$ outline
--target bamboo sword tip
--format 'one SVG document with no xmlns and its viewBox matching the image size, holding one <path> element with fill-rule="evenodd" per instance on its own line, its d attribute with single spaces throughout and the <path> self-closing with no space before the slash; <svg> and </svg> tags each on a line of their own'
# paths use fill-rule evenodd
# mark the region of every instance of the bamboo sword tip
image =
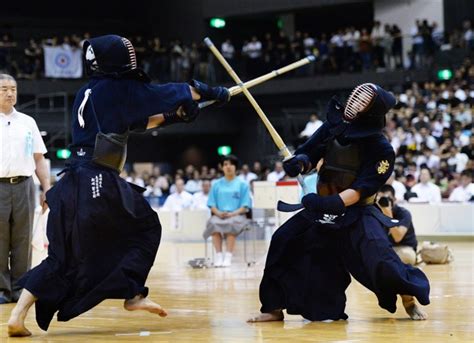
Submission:
<svg viewBox="0 0 474 343">
<path fill-rule="evenodd" d="M 204 42 L 208 47 L 210 47 L 214 45 L 212 41 L 209 37 L 205 37 Z"/>
</svg>

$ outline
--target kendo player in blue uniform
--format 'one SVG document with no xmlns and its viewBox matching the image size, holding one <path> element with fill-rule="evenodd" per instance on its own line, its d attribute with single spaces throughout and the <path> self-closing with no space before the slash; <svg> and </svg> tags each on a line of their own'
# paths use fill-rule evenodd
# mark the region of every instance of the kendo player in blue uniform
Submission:
<svg viewBox="0 0 474 343">
<path fill-rule="evenodd" d="M 351 281 L 350 275 L 377 295 L 379 305 L 393 314 L 396 310 L 397 294 L 401 295 L 403 305 L 410 318 L 422 321 L 428 317 L 415 302 L 415 298 L 423 305 L 429 304 L 429 281 L 421 270 L 402 263 L 391 247 L 384 228 L 398 225 L 396 221 L 384 216 L 374 204 L 375 194 L 392 173 L 395 156 L 393 149 L 382 133 L 385 123 L 385 115 L 395 104 L 395 98 L 376 84 L 362 84 L 355 88 L 348 99 L 345 107 L 334 98 L 329 102 L 326 122 L 300 147 L 295 151 L 295 156 L 284 163 L 286 172 L 292 177 L 310 172 L 320 159 L 325 159 L 318 176 L 317 193 L 308 194 L 302 198 L 303 209 L 280 227 L 273 235 L 260 288 L 261 314 L 248 320 L 250 322 L 283 321 L 283 308 L 290 314 L 298 314 L 311 321 L 348 319 L 345 310 L 346 299 L 345 291 Z"/>
<path fill-rule="evenodd" d="M 67 321 L 87 311 L 106 299 L 125 299 L 124 306 L 126 310 L 145 310 L 163 316 L 168 315 L 162 307 L 147 298 L 148 292 L 145 282 L 155 259 L 161 236 L 161 226 L 157 216 L 140 193 L 144 190 L 118 177 L 125 163 L 128 133 L 176 123 L 193 121 L 199 113 L 198 99 L 225 102 L 231 98 L 225 87 L 210 87 L 194 79 L 190 85 L 185 83 L 173 83 L 161 85 L 151 84 L 147 75 L 138 68 L 134 48 L 128 39 L 113 34 L 90 39 L 83 44 L 86 69 L 91 77 L 89 82 L 78 91 L 73 106 L 72 143 L 72 158 L 62 178 L 47 194 L 47 202 L 50 208 L 47 231 L 50 244 L 47 259 L 26 274 L 21 281 L 23 292 L 8 322 L 9 336 L 27 336 L 31 334 L 23 324 L 30 305 L 36 302 L 36 319 L 40 329 L 47 330 L 54 315 L 58 310 L 58 321 Z"/>
</svg>

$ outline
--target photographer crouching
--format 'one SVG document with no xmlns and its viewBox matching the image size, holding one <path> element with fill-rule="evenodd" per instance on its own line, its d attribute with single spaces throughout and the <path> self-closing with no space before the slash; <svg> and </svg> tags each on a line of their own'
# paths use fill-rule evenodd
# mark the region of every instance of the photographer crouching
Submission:
<svg viewBox="0 0 474 343">
<path fill-rule="evenodd" d="M 389 239 L 392 243 L 395 251 L 402 261 L 407 264 L 414 265 L 416 262 L 416 256 L 417 242 L 410 212 L 406 209 L 397 205 L 395 197 L 395 189 L 390 185 L 386 184 L 380 188 L 377 194 L 376 202 L 378 206 L 386 216 L 399 220 L 400 226 L 393 227 L 388 230 Z"/>
</svg>

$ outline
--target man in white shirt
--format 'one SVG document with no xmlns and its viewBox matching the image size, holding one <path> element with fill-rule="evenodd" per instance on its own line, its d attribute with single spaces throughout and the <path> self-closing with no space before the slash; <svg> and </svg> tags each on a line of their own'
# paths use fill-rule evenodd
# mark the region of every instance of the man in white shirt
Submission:
<svg viewBox="0 0 474 343">
<path fill-rule="evenodd" d="M 231 61 L 234 59 L 235 53 L 235 49 L 230 39 L 228 38 L 222 43 L 221 48 L 222 55 L 224 56 L 227 61 Z"/>
<path fill-rule="evenodd" d="M 177 179 L 175 182 L 176 192 L 168 196 L 161 210 L 174 211 L 180 211 L 184 209 L 188 209 L 191 207 L 193 199 L 192 195 L 184 190 L 184 179 Z"/>
<path fill-rule="evenodd" d="M 454 189 L 449 197 L 449 201 L 464 202 L 472 201 L 474 198 L 474 183 L 472 183 L 472 173 L 468 170 L 464 170 L 461 174 L 460 185 Z"/>
<path fill-rule="evenodd" d="M 417 202 L 432 202 L 434 203 L 441 202 L 441 192 L 439 187 L 430 181 L 431 179 L 431 174 L 429 170 L 423 167 L 420 172 L 420 176 L 419 178 L 420 182 L 416 184 L 411 188 L 411 192 L 416 193 L 418 197 L 414 198 L 411 198 L 410 201 Z"/>
<path fill-rule="evenodd" d="M 202 181 L 202 191 L 196 192 L 198 193 L 193 194 L 192 200 L 192 204 L 191 208 L 193 209 L 202 210 L 209 210 L 209 207 L 207 206 L 209 194 L 209 192 L 211 188 L 211 181 L 206 179 Z"/>
<path fill-rule="evenodd" d="M 423 148 L 423 154 L 419 156 L 416 160 L 417 167 L 420 168 L 422 164 L 426 164 L 427 167 L 431 170 L 435 170 L 439 169 L 440 165 L 440 157 L 432 153 L 434 152 L 428 147 L 426 146 L 424 147 Z"/>
<path fill-rule="evenodd" d="M 300 134 L 301 139 L 302 138 L 308 138 L 313 135 L 314 131 L 315 133 L 323 123 L 320 119 L 319 121 L 317 114 L 313 113 L 310 117 L 310 120 L 306 125 L 304 129 Z"/>
<path fill-rule="evenodd" d="M 257 179 L 258 178 L 256 174 L 250 171 L 249 166 L 246 164 L 242 165 L 242 166 L 240 175 L 238 177 L 242 180 L 248 184 L 252 183 L 250 182 Z"/>
<path fill-rule="evenodd" d="M 31 236 L 33 223 L 35 202 L 35 190 L 32 175 L 36 173 L 44 192 L 41 196 L 41 205 L 46 209 L 44 194 L 49 190 L 50 186 L 49 168 L 43 156 L 47 151 L 38 128 L 34 119 L 14 109 L 17 99 L 17 84 L 14 78 L 6 74 L 0 74 L 0 304 L 18 301 L 21 290 L 16 284 L 17 280 L 31 267 Z"/>
<path fill-rule="evenodd" d="M 270 173 L 269 173 L 267 177 L 267 181 L 275 182 L 279 181 L 283 179 L 285 175 L 285 171 L 284 171 L 282 162 L 278 161 L 275 164 L 274 169 L 275 170 Z"/>
<path fill-rule="evenodd" d="M 391 176 L 387 181 L 386 184 L 390 185 L 393 187 L 395 194 L 395 198 L 397 202 L 403 202 L 404 200 L 404 196 L 407 191 L 407 190 L 404 184 L 396 179 L 395 176 L 395 172 L 393 172 Z"/>
<path fill-rule="evenodd" d="M 447 163 L 449 167 L 453 169 L 457 173 L 461 173 L 464 169 L 465 171 L 466 166 L 469 161 L 469 157 L 465 154 L 459 152 L 459 148 L 456 146 L 451 146 L 449 152 L 449 156 L 447 160 Z"/>
</svg>

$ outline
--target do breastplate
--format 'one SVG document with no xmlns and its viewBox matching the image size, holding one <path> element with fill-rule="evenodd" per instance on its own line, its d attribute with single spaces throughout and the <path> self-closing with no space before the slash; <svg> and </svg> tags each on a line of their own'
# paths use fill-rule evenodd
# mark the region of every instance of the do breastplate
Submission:
<svg viewBox="0 0 474 343">
<path fill-rule="evenodd" d="M 356 178 L 361 162 L 359 145 L 355 144 L 342 145 L 335 139 L 334 139 L 328 143 L 323 164 L 319 172 L 319 177 L 317 186 L 318 194 L 325 196 L 339 193 L 349 188 L 349 187 Z"/>
</svg>

